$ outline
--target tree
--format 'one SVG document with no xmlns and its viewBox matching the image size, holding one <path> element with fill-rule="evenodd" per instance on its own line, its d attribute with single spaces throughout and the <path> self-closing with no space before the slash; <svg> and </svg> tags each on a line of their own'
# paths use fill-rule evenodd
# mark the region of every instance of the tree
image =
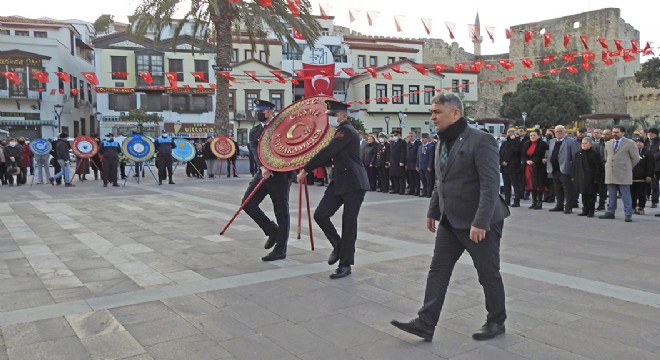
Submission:
<svg viewBox="0 0 660 360">
<path fill-rule="evenodd" d="M 655 57 L 642 64 L 641 69 L 635 73 L 635 78 L 637 82 L 642 84 L 642 87 L 647 88 L 660 88 L 660 57 Z"/>
<path fill-rule="evenodd" d="M 137 132 L 141 134 L 143 131 L 143 123 L 153 123 L 158 124 L 163 119 L 158 114 L 152 113 L 150 114 L 145 111 L 144 108 L 130 110 L 127 114 L 120 115 L 120 121 L 133 122 L 137 122 Z"/>
<path fill-rule="evenodd" d="M 133 22 L 132 30 L 139 36 L 143 36 L 148 31 L 155 31 L 157 41 L 164 29 L 173 23 L 177 23 L 174 34 L 174 41 L 186 23 L 193 23 L 195 35 L 199 29 L 204 30 L 204 40 L 216 45 L 216 64 L 220 67 L 226 68 L 230 66 L 233 46 L 232 29 L 235 29 L 239 37 L 247 37 L 254 51 L 256 52 L 256 41 L 266 39 L 269 32 L 275 35 L 279 40 L 299 49 L 289 28 L 295 29 L 306 41 L 311 46 L 321 33 L 320 25 L 314 16 L 310 14 L 311 6 L 309 0 L 272 0 L 272 6 L 262 6 L 260 1 L 242 1 L 234 2 L 226 0 L 142 0 L 142 4 L 136 10 L 132 18 Z M 217 82 L 215 123 L 216 133 L 223 135 L 229 135 L 229 83 L 226 78 L 216 73 Z M 177 6 L 190 2 L 190 7 L 180 20 L 173 18 Z M 292 14 L 289 5 L 296 6 L 299 11 L 298 17 Z M 270 49 L 265 46 L 266 56 Z M 175 47 L 176 41 L 172 42 Z"/>
<path fill-rule="evenodd" d="M 537 124 L 543 127 L 549 127 L 561 124 L 565 125 L 577 120 L 579 115 L 591 113 L 591 97 L 584 88 L 574 82 L 565 80 L 557 80 L 545 77 L 539 77 L 522 81 L 517 87 L 516 92 L 504 94 L 502 98 L 503 104 L 500 108 L 500 115 L 507 118 L 519 119 L 522 126 L 522 113 L 527 112 L 526 124 Z"/>
<path fill-rule="evenodd" d="M 110 25 L 114 23 L 114 15 L 104 14 L 103 14 L 96 19 L 93 25 L 97 33 L 108 33 Z"/>
</svg>

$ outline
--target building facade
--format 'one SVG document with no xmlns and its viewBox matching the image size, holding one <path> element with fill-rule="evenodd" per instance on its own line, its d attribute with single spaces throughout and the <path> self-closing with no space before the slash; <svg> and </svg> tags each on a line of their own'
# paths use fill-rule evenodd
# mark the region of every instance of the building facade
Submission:
<svg viewBox="0 0 660 360">
<path fill-rule="evenodd" d="M 59 132 L 65 132 L 72 136 L 89 135 L 97 131 L 98 127 L 95 107 L 96 97 L 89 82 L 81 73 L 94 71 L 94 53 L 90 44 L 94 31 L 91 24 L 75 20 L 30 19 L 15 16 L 10 17 L 0 17 L 0 71 L 17 74 L 18 85 L 11 81 L 7 77 L 0 75 L 0 129 L 7 130 L 11 136 L 33 138 L 42 137 L 49 138 L 56 137 Z M 47 73 L 47 82 L 41 82 L 32 73 Z M 57 78 L 56 72 L 69 74 L 68 81 Z"/>
</svg>

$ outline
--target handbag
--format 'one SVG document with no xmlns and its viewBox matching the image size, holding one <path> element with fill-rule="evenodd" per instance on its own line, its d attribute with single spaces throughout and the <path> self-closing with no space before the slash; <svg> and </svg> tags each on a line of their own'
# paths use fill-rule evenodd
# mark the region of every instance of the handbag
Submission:
<svg viewBox="0 0 660 360">
<path fill-rule="evenodd" d="M 6 174 L 11 175 L 18 175 L 21 173 L 20 169 L 16 164 L 15 162 L 11 163 L 10 163 L 8 167 L 6 169 Z"/>
</svg>

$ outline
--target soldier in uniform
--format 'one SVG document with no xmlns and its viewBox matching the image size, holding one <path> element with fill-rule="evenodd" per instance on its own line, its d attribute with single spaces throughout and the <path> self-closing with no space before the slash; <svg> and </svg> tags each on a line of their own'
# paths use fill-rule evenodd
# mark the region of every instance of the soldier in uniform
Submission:
<svg viewBox="0 0 660 360">
<path fill-rule="evenodd" d="M 168 133 L 164 130 L 162 130 L 162 136 L 155 141 L 157 156 L 159 180 L 159 185 L 162 185 L 162 182 L 167 176 L 169 180 L 168 184 L 175 184 L 172 179 L 173 173 L 172 166 L 173 164 L 172 151 L 176 146 L 174 139 L 168 137 Z"/>
<path fill-rule="evenodd" d="M 378 139 L 379 142 L 376 157 L 376 166 L 378 174 L 378 178 L 379 192 L 388 193 L 389 189 L 390 180 L 389 175 L 389 152 L 390 146 L 386 136 L 384 133 L 380 133 Z"/>
<path fill-rule="evenodd" d="M 99 151 L 103 156 L 103 163 L 102 161 L 103 172 L 102 176 L 103 182 L 103 187 L 107 187 L 109 181 L 112 183 L 114 187 L 119 187 L 117 180 L 117 170 L 119 163 L 119 156 L 121 152 L 121 148 L 119 142 L 115 141 L 113 133 L 108 133 L 106 136 L 107 139 L 101 142 Z"/>
<path fill-rule="evenodd" d="M 434 160 L 435 144 L 428 133 L 422 133 L 422 145 L 418 148 L 417 165 L 417 170 L 420 174 L 420 178 L 424 188 L 420 192 L 420 197 L 426 197 L 430 198 L 432 194 L 434 183 Z"/>
<path fill-rule="evenodd" d="M 392 141 L 390 144 L 389 175 L 392 181 L 392 188 L 390 193 L 404 195 L 406 186 L 405 173 L 406 149 L 406 142 L 400 138 L 401 136 L 401 132 L 395 129 L 392 133 Z"/>
<path fill-rule="evenodd" d="M 331 280 L 348 276 L 351 272 L 351 267 L 354 263 L 355 244 L 357 233 L 359 211 L 366 192 L 370 188 L 367 174 L 360 157 L 360 141 L 358 133 L 348 120 L 348 105 L 340 102 L 326 100 L 330 125 L 337 128 L 334 136 L 330 144 L 322 150 L 308 162 L 298 175 L 298 181 L 303 181 L 308 173 L 332 160 L 334 164 L 333 178 L 318 206 L 314 214 L 315 220 L 333 246 L 333 250 L 327 262 L 331 265 L 339 261 L 338 267 L 334 273 L 330 275 Z M 343 204 L 344 208 L 342 219 L 342 234 L 340 237 L 330 219 Z"/>
<path fill-rule="evenodd" d="M 292 180 L 291 172 L 279 172 L 269 170 L 262 165 L 258 156 L 254 156 L 258 170 L 248 186 L 243 199 L 243 203 L 263 178 L 267 179 L 244 207 L 244 211 L 252 218 L 268 237 L 264 247 L 268 249 L 273 248 L 271 252 L 262 258 L 262 261 L 272 261 L 286 258 L 287 246 L 290 228 L 289 197 L 290 187 Z M 254 104 L 260 124 L 251 129 L 249 135 L 249 146 L 253 154 L 258 154 L 259 143 L 262 133 L 274 117 L 275 104 L 264 100 L 255 100 Z M 266 195 L 270 196 L 277 223 L 273 222 L 259 207 Z"/>
</svg>

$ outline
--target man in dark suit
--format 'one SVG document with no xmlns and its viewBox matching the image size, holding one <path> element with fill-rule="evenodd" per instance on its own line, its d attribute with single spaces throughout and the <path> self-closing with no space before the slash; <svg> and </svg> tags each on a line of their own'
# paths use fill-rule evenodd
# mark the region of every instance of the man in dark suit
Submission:
<svg viewBox="0 0 660 360">
<path fill-rule="evenodd" d="M 500 165 L 500 171 L 502 174 L 505 200 L 507 204 L 513 207 L 520 207 L 520 200 L 523 194 L 521 157 L 523 144 L 520 137 L 516 136 L 515 129 L 510 129 L 507 134 L 507 140 L 502 143 L 499 151 Z M 513 204 L 511 204 L 512 188 L 513 186 L 514 198 Z"/>
<path fill-rule="evenodd" d="M 426 197 L 430 198 L 432 194 L 432 190 L 434 182 L 434 161 L 435 143 L 431 139 L 429 133 L 422 133 L 422 144 L 418 149 L 417 162 L 416 167 L 424 188 L 420 192 L 420 197 Z"/>
<path fill-rule="evenodd" d="M 504 219 L 509 216 L 509 211 L 499 193 L 498 146 L 492 135 L 470 127 L 463 115 L 463 104 L 458 96 L 441 94 L 431 100 L 431 119 L 436 127 L 440 140 L 436 145 L 436 180 L 426 220 L 427 229 L 436 233 L 436 221 L 440 221 L 437 231 L 434 252 L 427 281 L 424 303 L 416 318 L 406 323 L 393 320 L 392 324 L 402 330 L 431 341 L 440 315 L 451 274 L 455 264 L 465 250 L 469 251 L 485 294 L 487 314 L 486 322 L 479 331 L 472 335 L 475 340 L 490 339 L 504 332 L 506 315 L 504 289 L 500 272 L 499 251 Z"/>
<path fill-rule="evenodd" d="M 261 163 L 258 156 L 254 156 L 258 166 L 258 170 L 248 186 L 243 199 L 243 203 L 263 178 L 267 179 L 262 185 L 249 202 L 245 205 L 244 210 L 257 224 L 264 232 L 268 238 L 265 244 L 265 249 L 274 248 L 271 252 L 262 258 L 263 261 L 272 261 L 286 258 L 287 245 L 290 227 L 289 198 L 290 187 L 292 180 L 291 172 L 279 172 L 266 169 Z M 258 154 L 259 143 L 263 132 L 273 118 L 275 106 L 273 103 L 263 100 L 254 100 L 257 119 L 261 122 L 249 131 L 249 146 L 254 154 Z M 259 207 L 267 194 L 273 202 L 273 208 L 277 223 L 273 222 Z"/>
<path fill-rule="evenodd" d="M 575 156 L 580 150 L 580 146 L 575 139 L 566 136 L 566 130 L 564 126 L 559 125 L 555 127 L 555 138 L 550 140 L 546 160 L 547 172 L 552 175 L 554 189 L 556 197 L 556 204 L 554 208 L 550 209 L 551 212 L 559 212 L 563 211 L 566 214 L 571 214 L 573 205 L 577 202 L 577 197 L 575 193 L 575 188 L 572 180 L 573 170 L 573 160 Z"/>
<path fill-rule="evenodd" d="M 401 137 L 401 132 L 395 129 L 392 133 L 392 140 L 390 143 L 390 158 L 389 173 L 392 183 L 392 188 L 390 193 L 404 195 L 406 186 L 405 179 L 406 144 L 404 140 Z"/>
<path fill-rule="evenodd" d="M 420 196 L 420 177 L 419 173 L 417 169 L 417 160 L 418 150 L 421 145 L 421 141 L 417 140 L 414 133 L 410 132 L 407 136 L 406 157 L 406 176 L 409 188 L 408 192 L 405 194 L 409 195 Z"/>
<path fill-rule="evenodd" d="M 333 246 L 333 250 L 327 262 L 331 265 L 339 261 L 338 267 L 334 273 L 330 275 L 331 280 L 348 276 L 351 272 L 351 267 L 354 263 L 355 244 L 357 236 L 358 218 L 360 208 L 366 192 L 370 188 L 367 174 L 360 157 L 359 137 L 357 132 L 348 120 L 347 104 L 334 101 L 326 100 L 328 117 L 330 125 L 336 127 L 336 132 L 331 142 L 305 165 L 298 175 L 298 181 L 303 181 L 308 173 L 332 160 L 334 164 L 333 178 L 325 192 L 314 214 L 315 220 Z M 344 208 L 342 218 L 342 233 L 340 237 L 330 219 L 343 204 Z"/>
</svg>

